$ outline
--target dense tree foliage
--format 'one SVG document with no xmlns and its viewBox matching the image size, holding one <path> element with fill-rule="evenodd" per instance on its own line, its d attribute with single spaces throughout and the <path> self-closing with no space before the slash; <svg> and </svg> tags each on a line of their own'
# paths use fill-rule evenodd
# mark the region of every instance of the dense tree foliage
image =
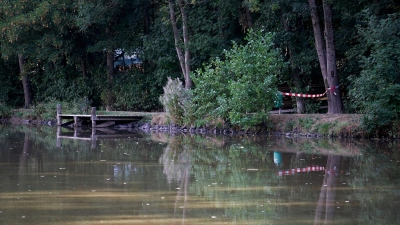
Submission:
<svg viewBox="0 0 400 225">
<path fill-rule="evenodd" d="M 399 118 L 396 94 L 398 90 L 398 17 L 400 2 L 393 0 L 374 1 L 282 0 L 227 0 L 205 1 L 171 0 L 167 1 L 145 0 L 128 1 L 124 0 L 103 1 L 85 0 L 27 1 L 0 1 L 0 27 L 1 77 L 0 103 L 15 107 L 25 107 L 45 101 L 74 101 L 85 97 L 95 106 L 118 110 L 141 110 L 154 111 L 163 109 L 158 99 L 168 78 L 181 78 L 187 88 L 192 88 L 194 93 L 201 93 L 201 87 L 221 86 L 220 90 L 232 88 L 229 95 L 218 93 L 207 101 L 206 95 L 194 95 L 195 102 L 218 105 L 225 112 L 207 111 L 197 116 L 221 117 L 242 123 L 246 113 L 266 112 L 272 108 L 267 104 L 260 108 L 251 108 L 254 102 L 262 102 L 265 96 L 251 94 L 249 87 L 261 89 L 263 84 L 244 74 L 240 77 L 221 76 L 208 79 L 206 74 L 217 67 L 226 67 L 233 58 L 227 52 L 233 47 L 236 51 L 254 40 L 244 38 L 251 27 L 256 32 L 263 30 L 276 34 L 266 45 L 279 49 L 279 56 L 286 64 L 278 73 L 274 73 L 277 79 L 275 86 L 284 87 L 295 93 L 307 93 L 320 84 L 326 89 L 330 88 L 328 95 L 328 113 L 359 112 L 367 114 L 365 122 L 372 124 L 371 128 L 385 126 Z M 236 65 L 246 68 L 246 63 L 254 64 L 261 63 L 248 52 L 237 55 Z M 295 98 L 298 113 L 307 112 L 308 103 L 301 98 Z M 116 68 L 117 61 L 128 62 L 133 55 L 139 63 L 129 66 L 130 62 L 123 68 Z M 194 71 L 202 68 L 203 73 L 197 73 L 196 78 L 199 85 L 191 85 Z M 260 79 L 270 79 L 269 74 L 261 71 Z M 226 107 L 216 99 L 225 99 Z M 241 108 L 240 112 L 233 110 L 234 106 Z M 254 85 L 246 87 L 247 80 Z M 204 75 L 204 83 L 199 83 Z"/>
<path fill-rule="evenodd" d="M 371 131 L 378 127 L 382 127 L 391 128 L 393 122 L 400 122 L 400 75 L 399 71 L 400 57 L 400 15 L 397 13 L 391 14 L 386 18 L 379 19 L 375 16 L 371 15 L 367 12 L 366 17 L 367 22 L 366 27 L 359 27 L 359 31 L 360 39 L 363 40 L 363 48 L 357 54 L 360 58 L 361 72 L 360 76 L 355 79 L 351 94 L 354 103 L 361 112 L 365 114 L 364 123 Z"/>
<path fill-rule="evenodd" d="M 240 45 L 235 44 L 231 50 L 224 53 L 224 61 L 217 59 L 203 70 L 198 70 L 194 79 L 196 87 L 193 94 L 193 106 L 195 113 L 195 118 L 208 118 L 212 119 L 223 118 L 229 119 L 232 124 L 246 126 L 252 126 L 260 123 L 266 121 L 268 113 L 274 104 L 273 100 L 277 92 L 277 76 L 282 69 L 283 63 L 280 58 L 279 51 L 275 49 L 272 42 L 273 34 L 262 32 L 256 32 L 249 30 L 246 40 L 248 41 L 246 45 Z"/>
<path fill-rule="evenodd" d="M 288 1 L 277 0 L 264 3 L 259 10 L 260 16 L 257 22 L 257 26 L 263 26 L 268 30 L 276 33 L 273 42 L 282 49 L 284 60 L 287 62 L 285 71 L 284 69 L 278 76 L 283 84 L 289 86 L 292 91 L 296 93 L 307 93 L 311 88 L 311 82 L 316 82 L 317 80 L 313 80 L 311 76 L 313 71 L 317 68 L 316 57 L 316 53 L 313 47 L 313 36 L 311 26 L 311 19 L 309 13 L 309 7 L 306 1 Z M 305 102 L 303 98 L 296 98 L 296 107 L 298 113 L 302 113 L 307 112 Z"/>
</svg>

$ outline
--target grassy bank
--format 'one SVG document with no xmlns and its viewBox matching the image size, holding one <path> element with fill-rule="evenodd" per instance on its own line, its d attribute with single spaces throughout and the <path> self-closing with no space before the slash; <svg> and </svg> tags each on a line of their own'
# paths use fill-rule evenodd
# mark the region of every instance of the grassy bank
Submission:
<svg viewBox="0 0 400 225">
<path fill-rule="evenodd" d="M 287 135 L 298 135 L 305 136 L 316 135 L 320 137 L 322 136 L 329 137 L 327 136 L 350 138 L 363 138 L 367 136 L 361 127 L 361 115 L 353 114 L 271 114 L 269 117 L 269 121 L 266 125 L 265 129 L 267 129 L 269 133 Z M 152 120 L 152 125 L 163 125 L 168 124 L 168 117 L 163 113 L 153 115 Z M 209 129 L 211 129 L 217 125 L 210 124 Z M 222 123 L 218 126 L 224 126 Z"/>
<path fill-rule="evenodd" d="M 271 123 L 271 130 L 274 132 L 278 132 L 286 134 L 289 133 L 300 134 L 304 135 L 317 134 L 321 136 L 329 136 L 349 138 L 362 138 L 368 136 L 365 132 L 361 127 L 361 115 L 353 114 L 276 114 L 270 115 Z"/>
</svg>

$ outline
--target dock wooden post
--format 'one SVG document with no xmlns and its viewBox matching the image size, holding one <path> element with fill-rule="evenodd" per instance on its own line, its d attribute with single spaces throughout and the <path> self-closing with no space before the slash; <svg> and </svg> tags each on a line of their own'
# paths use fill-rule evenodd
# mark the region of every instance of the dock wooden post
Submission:
<svg viewBox="0 0 400 225">
<path fill-rule="evenodd" d="M 82 119 L 77 116 L 74 116 L 74 126 L 77 127 L 81 127 L 82 125 Z"/>
<path fill-rule="evenodd" d="M 96 119 L 97 121 L 96 112 L 96 107 L 92 107 L 91 114 L 92 129 L 93 128 L 97 127 L 96 126 Z"/>
<path fill-rule="evenodd" d="M 93 126 L 92 130 L 91 141 L 91 148 L 94 149 L 96 148 L 96 143 L 97 139 L 96 134 L 96 130 Z"/>
<path fill-rule="evenodd" d="M 56 145 L 59 149 L 61 146 L 61 137 L 60 139 L 61 133 L 61 126 L 58 126 L 57 129 L 57 140 Z"/>
<path fill-rule="evenodd" d="M 82 131 L 81 127 L 75 127 L 74 130 L 74 138 L 76 138 L 80 136 L 80 134 Z"/>
<path fill-rule="evenodd" d="M 62 120 L 60 116 L 58 115 L 62 113 L 61 110 L 61 105 L 59 104 L 57 104 L 57 126 L 61 126 L 62 124 Z"/>
</svg>

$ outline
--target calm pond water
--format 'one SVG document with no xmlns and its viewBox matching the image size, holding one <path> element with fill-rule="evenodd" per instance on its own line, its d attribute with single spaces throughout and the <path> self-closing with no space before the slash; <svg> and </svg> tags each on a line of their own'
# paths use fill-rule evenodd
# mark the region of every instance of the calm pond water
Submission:
<svg viewBox="0 0 400 225">
<path fill-rule="evenodd" d="M 0 224 L 47 224 L 55 225 L 78 224 L 289 224 L 400 224 L 400 194 L 399 145 L 392 142 L 374 142 L 294 139 L 253 136 L 216 136 L 147 134 L 130 131 L 117 132 L 112 130 L 80 131 L 58 130 L 54 127 L 0 126 Z"/>
</svg>

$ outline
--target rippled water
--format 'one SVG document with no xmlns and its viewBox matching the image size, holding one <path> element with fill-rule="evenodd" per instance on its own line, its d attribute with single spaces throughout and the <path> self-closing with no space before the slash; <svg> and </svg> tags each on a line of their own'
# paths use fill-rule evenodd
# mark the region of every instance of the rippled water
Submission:
<svg viewBox="0 0 400 225">
<path fill-rule="evenodd" d="M 355 141 L 292 139 L 255 136 L 212 136 L 149 134 L 126 131 L 121 132 L 112 130 L 82 131 L 57 130 L 51 127 L 11 127 L 0 124 L 0 224 L 188 224 L 400 224 L 400 219 L 397 212 L 400 205 L 400 194 L 399 145 L 392 142 L 377 142 Z"/>
</svg>

